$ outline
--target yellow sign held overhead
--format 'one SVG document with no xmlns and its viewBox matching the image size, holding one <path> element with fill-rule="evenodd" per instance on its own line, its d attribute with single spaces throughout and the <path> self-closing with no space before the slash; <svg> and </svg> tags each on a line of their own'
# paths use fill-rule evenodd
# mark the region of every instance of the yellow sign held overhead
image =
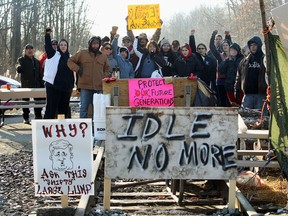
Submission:
<svg viewBox="0 0 288 216">
<path fill-rule="evenodd" d="M 128 28 L 129 30 L 138 29 L 161 28 L 160 13 L 160 8 L 159 4 L 147 4 L 145 5 L 128 5 Z"/>
</svg>

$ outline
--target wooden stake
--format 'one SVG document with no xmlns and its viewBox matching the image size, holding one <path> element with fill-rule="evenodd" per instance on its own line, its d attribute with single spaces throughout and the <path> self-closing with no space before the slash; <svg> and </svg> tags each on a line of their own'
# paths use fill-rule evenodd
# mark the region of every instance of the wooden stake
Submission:
<svg viewBox="0 0 288 216">
<path fill-rule="evenodd" d="M 68 195 L 61 195 L 61 207 L 63 208 L 68 207 Z M 64 114 L 60 114 L 56 117 L 59 119 L 65 119 L 65 115 Z"/>
<path fill-rule="evenodd" d="M 103 204 L 104 210 L 110 210 L 110 205 L 111 189 L 111 180 L 110 178 L 106 178 L 105 176 L 104 181 L 104 197 Z"/>
<path fill-rule="evenodd" d="M 236 201 L 236 180 L 232 179 L 234 180 L 229 180 L 229 196 L 228 201 L 229 203 L 228 208 L 231 209 L 235 209 Z"/>
<path fill-rule="evenodd" d="M 269 38 L 268 33 L 264 32 L 264 42 L 265 46 L 266 64 L 266 71 L 268 78 L 268 85 L 270 85 L 270 72 L 271 68 L 270 57 L 271 54 L 270 53 Z M 266 31 L 268 30 L 267 19 L 266 20 L 265 5 L 264 0 L 259 0 L 260 9 L 261 13 L 261 17 L 262 21 L 263 30 Z"/>
</svg>

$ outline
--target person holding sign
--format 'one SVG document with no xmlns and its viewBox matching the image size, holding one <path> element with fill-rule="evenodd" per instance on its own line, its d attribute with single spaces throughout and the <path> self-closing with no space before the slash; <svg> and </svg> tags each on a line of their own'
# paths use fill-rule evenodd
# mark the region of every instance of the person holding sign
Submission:
<svg viewBox="0 0 288 216">
<path fill-rule="evenodd" d="M 162 54 L 160 53 L 160 49 L 157 43 L 158 42 L 153 41 L 153 40 L 148 43 L 146 48 L 142 50 L 141 48 L 138 48 L 138 37 L 136 37 L 133 46 L 134 51 L 139 58 L 139 60 L 135 71 L 137 79 L 138 78 L 150 78 L 153 72 L 157 70 L 161 73 L 161 68 L 165 66 L 166 63 L 164 58 Z"/>
<path fill-rule="evenodd" d="M 181 48 L 181 56 L 178 57 L 175 62 L 173 66 L 174 69 L 176 74 L 180 77 L 188 77 L 192 75 L 200 76 L 200 75 L 202 72 L 202 68 L 200 63 L 196 56 L 192 51 L 190 47 L 186 42 Z"/>
<path fill-rule="evenodd" d="M 135 77 L 135 73 L 133 69 L 132 63 L 129 61 L 130 57 L 130 53 L 127 47 L 123 46 L 123 47 L 118 48 L 118 42 L 119 34 L 116 34 L 112 42 L 112 53 L 113 57 L 117 60 L 118 65 L 120 69 L 120 79 L 124 79 L 133 78 Z"/>
</svg>

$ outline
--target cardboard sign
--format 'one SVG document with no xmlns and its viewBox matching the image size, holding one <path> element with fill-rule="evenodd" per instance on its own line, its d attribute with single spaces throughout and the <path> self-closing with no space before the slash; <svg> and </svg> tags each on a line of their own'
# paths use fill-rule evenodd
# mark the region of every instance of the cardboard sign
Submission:
<svg viewBox="0 0 288 216">
<path fill-rule="evenodd" d="M 148 4 L 146 5 L 128 5 L 128 28 L 129 30 L 138 29 L 160 28 L 161 28 L 160 13 L 160 8 L 159 4 Z"/>
<path fill-rule="evenodd" d="M 177 109 L 169 108 L 150 108 L 106 107 L 107 138 L 105 144 L 105 177 L 110 178 L 163 179 L 235 179 L 237 175 L 236 152 L 236 147 L 238 124 L 238 113 L 237 109 L 230 108 L 206 107 L 177 107 Z"/>
<path fill-rule="evenodd" d="M 155 78 L 151 79 L 147 78 L 149 79 L 132 79 L 128 80 L 129 90 L 129 105 L 132 107 L 174 107 L 174 95 L 173 84 L 165 84 L 165 79 L 161 78 Z"/>
<path fill-rule="evenodd" d="M 77 196 L 84 194 L 94 195 L 92 173 L 92 162 L 93 158 L 92 151 L 93 142 L 92 133 L 92 126 L 91 119 L 70 119 L 58 120 L 33 120 L 32 123 L 33 160 L 34 172 L 35 196 L 58 196 L 62 195 Z"/>
</svg>

